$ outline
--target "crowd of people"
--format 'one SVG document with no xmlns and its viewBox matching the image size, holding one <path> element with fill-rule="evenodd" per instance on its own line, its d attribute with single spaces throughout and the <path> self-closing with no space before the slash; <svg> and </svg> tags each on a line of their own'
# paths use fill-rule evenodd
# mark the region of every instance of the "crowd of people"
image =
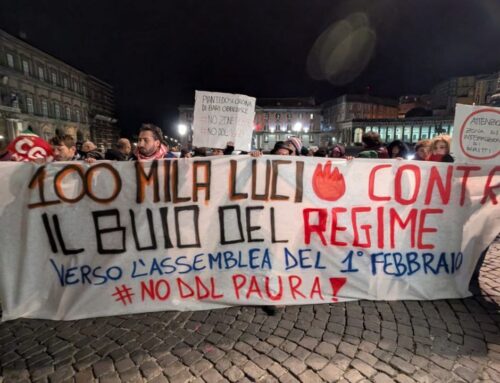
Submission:
<svg viewBox="0 0 500 383">
<path fill-rule="evenodd" d="M 48 143 L 52 151 L 45 156 L 38 156 L 33 160 L 40 163 L 52 161 L 84 161 L 90 163 L 101 160 L 124 161 L 144 161 L 167 158 L 183 158 L 228 155 L 234 154 L 234 144 L 229 141 L 224 149 L 218 148 L 195 148 L 191 150 L 183 149 L 176 155 L 164 140 L 162 129 L 152 124 L 143 124 L 139 131 L 137 144 L 133 147 L 127 138 L 120 138 L 115 146 L 104 153 L 98 150 L 97 146 L 91 141 L 84 141 L 79 148 L 71 135 L 55 136 Z M 257 150 L 245 153 L 255 157 L 265 154 L 295 156 L 310 156 L 330 158 L 344 158 L 350 160 L 354 158 L 405 159 L 411 159 L 422 161 L 453 162 L 453 158 L 450 154 L 450 136 L 440 135 L 430 139 L 419 140 L 416 144 L 412 155 L 409 148 L 402 140 L 395 140 L 385 146 L 376 132 L 366 132 L 362 137 L 363 148 L 354 156 L 346 154 L 346 148 L 339 143 L 328 148 L 304 147 L 299 137 L 291 136 L 285 141 L 277 141 L 270 153 Z M 0 155 L 0 161 L 18 161 L 27 159 L 12 154 L 8 147 Z"/>
<path fill-rule="evenodd" d="M 56 136 L 50 139 L 48 143 L 42 140 L 42 147 L 46 149 L 46 156 L 36 156 L 30 160 L 39 163 L 54 161 L 84 161 L 90 163 L 103 160 L 114 161 L 144 161 L 161 159 L 232 155 L 235 149 L 232 142 L 228 142 L 225 148 L 193 148 L 192 150 L 182 149 L 179 154 L 174 154 L 167 143 L 163 140 L 164 135 L 160 128 L 152 124 L 143 124 L 139 131 L 137 144 L 133 146 L 127 138 L 121 138 L 112 149 L 102 153 L 92 141 L 83 142 L 78 149 L 74 138 L 70 135 Z M 385 146 L 376 132 L 366 132 L 362 137 L 362 148 L 353 156 L 347 154 L 344 145 L 336 144 L 329 148 L 305 147 L 299 137 L 291 136 L 285 141 L 277 141 L 270 152 L 264 152 L 259 150 L 243 153 L 256 157 L 266 154 L 285 156 L 310 156 L 330 158 L 343 158 L 350 161 L 355 158 L 406 159 L 421 161 L 454 162 L 453 158 L 450 154 L 451 138 L 447 135 L 439 135 L 431 139 L 424 139 L 417 142 L 413 153 L 402 140 L 395 140 Z M 13 146 L 17 147 L 25 145 L 14 142 L 0 153 L 0 161 L 27 161 L 26 157 L 20 156 L 13 153 Z M 477 280 L 479 272 L 486 251 L 482 255 L 474 273 L 473 280 Z M 276 306 L 266 306 L 262 308 L 272 316 L 276 311 Z M 29 132 L 27 136 L 37 136 Z M 39 150 L 35 153 L 44 152 Z"/>
</svg>

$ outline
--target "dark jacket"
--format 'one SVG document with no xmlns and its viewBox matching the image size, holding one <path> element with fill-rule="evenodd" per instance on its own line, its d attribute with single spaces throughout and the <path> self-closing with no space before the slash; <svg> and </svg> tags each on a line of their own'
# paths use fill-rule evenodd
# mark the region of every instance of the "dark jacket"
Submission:
<svg viewBox="0 0 500 383">
<path fill-rule="evenodd" d="M 382 158 L 389 158 L 389 155 L 387 149 L 383 146 L 379 146 L 381 147 L 366 147 L 363 151 L 358 154 L 358 156 L 367 158 L 367 157 L 360 154 L 367 151 L 372 151 L 376 152 L 379 159 Z M 368 156 L 368 158 L 370 157 L 372 156 Z"/>
</svg>

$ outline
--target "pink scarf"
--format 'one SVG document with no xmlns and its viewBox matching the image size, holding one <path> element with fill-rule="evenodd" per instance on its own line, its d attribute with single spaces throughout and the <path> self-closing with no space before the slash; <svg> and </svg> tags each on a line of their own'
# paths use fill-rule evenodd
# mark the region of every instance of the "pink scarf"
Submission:
<svg viewBox="0 0 500 383">
<path fill-rule="evenodd" d="M 136 150 L 135 155 L 139 161 L 146 161 L 159 159 L 163 159 L 167 153 L 167 148 L 165 145 L 161 144 L 158 150 L 150 156 L 146 156 L 141 154 L 138 149 Z"/>
</svg>

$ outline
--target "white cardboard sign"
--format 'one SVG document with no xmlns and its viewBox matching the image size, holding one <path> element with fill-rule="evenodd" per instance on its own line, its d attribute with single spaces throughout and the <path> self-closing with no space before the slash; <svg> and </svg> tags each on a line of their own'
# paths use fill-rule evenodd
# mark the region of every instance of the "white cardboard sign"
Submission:
<svg viewBox="0 0 500 383">
<path fill-rule="evenodd" d="M 466 163 L 493 163 L 500 164 L 500 108 L 496 108 L 488 106 L 476 106 L 457 104 L 454 123 L 454 134 L 451 150 L 457 162 Z"/>
<path fill-rule="evenodd" d="M 236 150 L 250 151 L 255 111 L 255 98 L 243 95 L 213 92 L 196 91 L 195 96 L 195 102 L 193 128 L 193 145 L 198 147 L 219 148 L 224 149 L 228 142 L 233 142 Z"/>
</svg>

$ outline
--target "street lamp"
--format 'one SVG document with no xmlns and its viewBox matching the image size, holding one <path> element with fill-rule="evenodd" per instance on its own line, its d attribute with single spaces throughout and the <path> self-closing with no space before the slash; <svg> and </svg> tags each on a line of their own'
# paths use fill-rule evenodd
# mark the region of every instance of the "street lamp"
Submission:
<svg viewBox="0 0 500 383">
<path fill-rule="evenodd" d="M 293 128 L 294 131 L 296 132 L 300 132 L 302 129 L 302 123 L 300 122 L 296 122 Z"/>
<path fill-rule="evenodd" d="M 187 126 L 184 124 L 179 124 L 178 127 L 178 133 L 182 136 L 184 136 L 187 132 Z"/>
</svg>

